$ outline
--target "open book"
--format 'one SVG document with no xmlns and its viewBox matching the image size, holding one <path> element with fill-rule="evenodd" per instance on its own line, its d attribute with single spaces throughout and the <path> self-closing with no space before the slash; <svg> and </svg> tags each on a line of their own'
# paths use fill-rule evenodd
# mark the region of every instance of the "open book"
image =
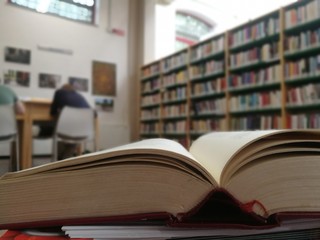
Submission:
<svg viewBox="0 0 320 240">
<path fill-rule="evenodd" d="M 153 222 L 162 222 L 166 225 L 186 227 L 191 226 L 268 226 L 278 224 L 278 217 L 315 216 L 320 210 L 320 131 L 310 130 L 269 130 L 265 131 L 215 132 L 203 136 L 195 140 L 188 151 L 176 142 L 165 139 L 149 139 L 110 149 L 36 167 L 18 172 L 5 174 L 0 180 L 0 228 L 6 229 L 48 226 L 107 223 Z"/>
<path fill-rule="evenodd" d="M 310 240 L 314 239 L 318 240 L 320 235 L 320 223 L 319 219 L 306 220 L 284 222 L 280 226 L 276 226 L 271 228 L 256 229 L 234 228 L 203 228 L 177 227 L 149 225 L 145 226 L 119 225 L 92 225 L 70 226 L 63 226 L 61 229 L 72 239 L 87 238 L 91 238 L 95 240 L 131 240 L 143 240 L 141 239 L 149 240 L 172 239 L 176 240 L 180 239 L 197 240 L 214 240 L 212 239 L 219 240 L 225 239 L 232 240 L 249 240 L 292 239 L 296 240 L 301 239 Z M 308 230 L 315 234 L 314 236 L 307 234 Z M 305 238 L 299 238 L 301 235 Z M 38 231 L 34 231 L 36 235 Z M 32 233 L 29 229 L 28 232 Z"/>
</svg>

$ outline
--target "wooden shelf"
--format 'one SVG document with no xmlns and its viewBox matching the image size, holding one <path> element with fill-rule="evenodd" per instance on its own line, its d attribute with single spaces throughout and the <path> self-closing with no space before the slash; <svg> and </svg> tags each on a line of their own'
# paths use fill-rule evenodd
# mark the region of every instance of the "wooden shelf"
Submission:
<svg viewBox="0 0 320 240">
<path fill-rule="evenodd" d="M 141 124 L 150 124 L 151 130 L 155 120 L 161 130 L 157 137 L 182 138 L 187 147 L 195 137 L 210 131 L 229 130 L 238 130 L 278 128 L 287 128 L 295 125 L 290 121 L 295 121 L 297 112 L 307 118 L 315 113 L 320 114 L 320 53 L 320 41 L 315 43 L 316 38 L 308 39 L 312 34 L 320 32 L 320 8 L 315 16 L 307 15 L 317 0 L 299 1 L 272 12 L 266 14 L 213 37 L 165 57 L 159 60 L 141 67 L 141 73 L 149 73 L 148 76 L 141 75 L 141 85 L 156 78 L 161 78 L 159 109 L 161 113 L 151 120 L 141 119 Z M 289 104 L 289 95 L 296 91 L 301 91 L 305 98 L 315 98 L 314 103 L 310 103 L 297 105 Z M 186 88 L 186 98 L 172 101 L 165 101 L 165 97 L 177 94 L 181 87 Z M 180 116 L 166 117 L 164 110 L 168 111 L 169 106 L 177 109 L 185 107 Z M 163 129 L 171 122 L 170 129 L 175 129 L 174 122 L 182 122 L 183 130 L 163 133 Z M 233 110 L 232 106 L 236 106 L 234 101 L 246 101 L 252 108 Z M 299 22 L 294 19 L 302 10 L 306 13 L 304 21 Z M 141 98 L 145 95 L 159 94 L 158 90 L 153 90 L 149 92 L 141 92 Z M 142 106 L 140 111 L 146 111 L 146 106 Z M 146 137 L 146 133 L 142 132 L 140 137 Z M 163 84 L 166 78 L 170 84 Z M 252 53 L 258 55 L 252 57 Z M 151 113 L 156 115 L 156 111 Z M 181 83 L 182 79 L 186 81 Z"/>
</svg>

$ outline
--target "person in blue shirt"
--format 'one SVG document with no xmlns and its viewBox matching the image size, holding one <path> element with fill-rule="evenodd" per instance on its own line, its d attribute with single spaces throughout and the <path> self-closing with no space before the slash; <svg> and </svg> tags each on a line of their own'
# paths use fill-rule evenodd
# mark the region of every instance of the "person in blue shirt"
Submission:
<svg viewBox="0 0 320 240">
<path fill-rule="evenodd" d="M 53 100 L 50 111 L 51 115 L 57 118 L 58 120 L 58 117 L 63 107 L 67 106 L 81 108 L 90 108 L 90 106 L 86 100 L 81 94 L 77 92 L 71 84 L 64 84 L 60 89 L 56 90 L 55 94 L 54 95 Z M 73 156 L 76 150 L 77 146 L 77 144 L 65 143 L 59 142 L 58 147 L 58 159 L 60 160 L 71 157 Z"/>
<path fill-rule="evenodd" d="M 51 115 L 57 117 L 64 106 L 76 107 L 81 108 L 90 108 L 90 106 L 86 100 L 81 94 L 77 92 L 71 84 L 64 84 L 60 89 L 56 90 L 55 94 L 54 95 L 53 100 L 50 111 Z"/>
<path fill-rule="evenodd" d="M 52 136 L 54 131 L 55 126 L 60 114 L 61 110 L 66 106 L 81 108 L 90 108 L 89 104 L 83 96 L 78 92 L 77 92 L 71 84 L 64 84 L 60 89 L 56 90 L 54 94 L 53 99 L 50 110 L 50 114 L 56 119 L 54 122 L 49 122 L 43 123 L 40 127 L 40 132 L 38 137 L 45 137 Z M 76 144 L 66 143 L 59 142 L 58 147 L 58 159 L 60 160 L 71 157 L 73 156 L 76 150 L 77 146 Z"/>
</svg>

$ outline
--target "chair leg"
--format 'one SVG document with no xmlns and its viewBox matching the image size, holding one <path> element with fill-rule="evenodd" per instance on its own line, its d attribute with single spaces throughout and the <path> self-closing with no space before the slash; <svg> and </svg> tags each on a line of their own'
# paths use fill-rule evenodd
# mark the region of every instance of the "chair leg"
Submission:
<svg viewBox="0 0 320 240">
<path fill-rule="evenodd" d="M 10 152 L 9 165 L 8 170 L 9 168 L 9 172 L 15 171 L 19 171 L 20 170 L 20 166 L 19 159 L 20 161 L 19 154 L 19 147 L 17 139 L 13 140 L 15 141 L 10 142 Z"/>
<path fill-rule="evenodd" d="M 9 157 L 9 162 L 8 171 L 11 172 L 15 170 L 14 165 L 13 167 L 14 163 L 13 165 L 15 159 L 14 152 L 15 152 L 14 150 L 14 146 L 13 142 L 10 142 L 9 144 L 10 148 Z"/>
<path fill-rule="evenodd" d="M 52 161 L 57 161 L 57 153 L 58 155 L 57 151 L 58 150 L 57 148 L 57 143 L 58 145 L 57 141 L 58 141 L 56 137 L 53 137 L 52 142 L 52 146 L 53 144 L 52 149 Z"/>
<path fill-rule="evenodd" d="M 83 154 L 84 150 L 83 144 L 81 143 L 80 142 L 77 146 L 76 152 L 77 156 L 79 156 Z"/>
<path fill-rule="evenodd" d="M 83 143 L 84 147 L 83 148 L 82 153 L 86 153 L 91 152 L 88 148 L 88 142 L 87 141 Z M 95 141 L 92 141 L 92 151 L 94 152 L 98 151 L 96 149 L 96 146 Z"/>
<path fill-rule="evenodd" d="M 16 161 L 16 165 L 17 171 L 21 170 L 20 165 L 20 156 L 19 151 L 20 151 L 19 147 L 20 147 L 19 141 L 19 137 L 17 135 L 15 143 L 15 149 Z"/>
<path fill-rule="evenodd" d="M 93 151 L 96 152 L 97 150 L 97 148 L 96 141 L 93 141 Z"/>
</svg>

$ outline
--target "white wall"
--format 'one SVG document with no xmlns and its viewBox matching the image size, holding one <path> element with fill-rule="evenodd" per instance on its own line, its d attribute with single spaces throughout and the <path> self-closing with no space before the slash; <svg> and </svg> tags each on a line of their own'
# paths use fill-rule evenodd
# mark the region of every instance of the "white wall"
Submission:
<svg viewBox="0 0 320 240">
<path fill-rule="evenodd" d="M 129 0 L 104 0 L 100 1 L 100 9 L 98 14 L 100 17 L 98 25 L 95 26 L 83 24 L 53 16 L 37 13 L 7 4 L 7 0 L 0 0 L 0 57 L 0 79 L 3 79 L 3 71 L 8 69 L 28 71 L 31 73 L 31 85 L 29 88 L 15 87 L 14 89 L 19 96 L 24 96 L 52 98 L 54 90 L 41 88 L 38 87 L 38 74 L 41 72 L 45 73 L 60 74 L 63 82 L 67 82 L 68 76 L 82 77 L 87 78 L 91 82 L 91 66 L 93 60 L 115 63 L 117 67 L 117 82 L 116 97 L 114 97 L 114 108 L 113 112 L 109 112 L 99 113 L 100 131 L 100 148 L 107 148 L 130 142 L 130 120 L 129 116 L 130 100 L 128 84 L 130 80 L 128 76 L 128 52 Z M 16 64 L 4 61 L 4 48 L 8 46 L 32 50 L 31 65 Z M 39 51 L 38 45 L 72 50 L 73 55 L 68 55 L 45 51 Z M 125 36 L 118 36 L 107 31 L 109 27 L 124 30 Z M 89 86 L 89 92 L 83 94 L 93 107 L 93 97 L 91 94 L 91 84 Z M 111 9 L 107 9 L 110 5 Z"/>
<path fill-rule="evenodd" d="M 297 0 L 174 0 L 171 4 L 154 6 L 155 11 L 154 15 L 156 19 L 154 23 L 155 29 L 153 33 L 150 29 L 149 34 L 154 34 L 155 38 L 153 43 L 149 43 L 149 57 L 154 51 L 154 58 L 148 57 L 146 63 L 163 58 L 175 52 L 175 14 L 177 10 L 181 10 L 189 12 L 206 20 L 207 22 L 216 24 L 213 32 L 202 38 L 203 40 L 212 36 L 217 35 L 251 20 L 261 16 L 267 13 L 296 1 Z M 150 1 L 149 5 L 149 9 L 151 9 L 151 3 L 155 4 L 155 0 L 145 0 Z M 148 39 L 152 39 L 150 35 Z"/>
</svg>

